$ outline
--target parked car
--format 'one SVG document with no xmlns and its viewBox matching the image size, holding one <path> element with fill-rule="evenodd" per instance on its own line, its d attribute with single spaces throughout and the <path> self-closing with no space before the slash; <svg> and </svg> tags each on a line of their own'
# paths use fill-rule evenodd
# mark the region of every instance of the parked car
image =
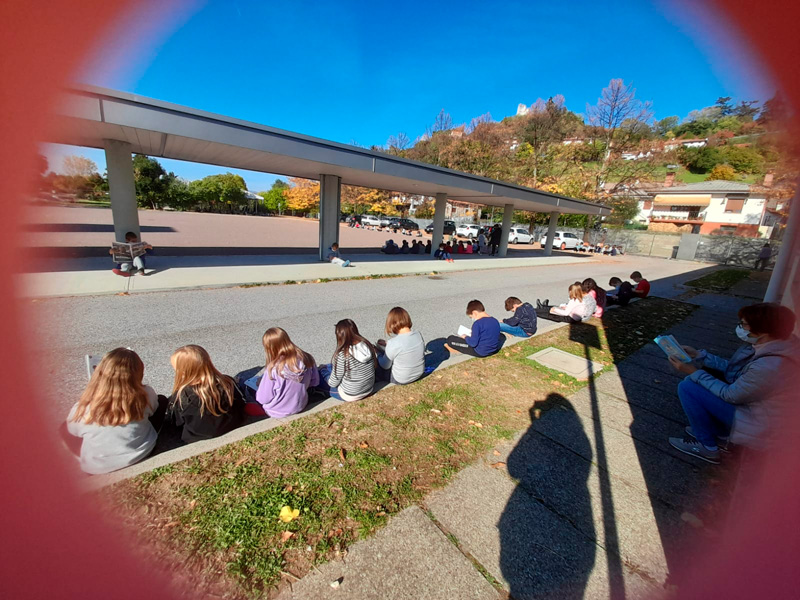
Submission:
<svg viewBox="0 0 800 600">
<path fill-rule="evenodd" d="M 375 226 L 377 227 L 381 225 L 380 219 L 372 215 L 362 215 L 361 222 L 362 226 Z"/>
<path fill-rule="evenodd" d="M 456 231 L 456 236 L 465 237 L 471 239 L 477 238 L 479 234 L 480 228 L 477 224 L 462 224 L 457 226 Z"/>
<path fill-rule="evenodd" d="M 510 243 L 517 244 L 534 244 L 534 237 L 530 234 L 528 229 L 516 227 L 511 227 L 509 234 L 509 239 Z"/>
<path fill-rule="evenodd" d="M 387 216 L 383 216 L 379 218 L 381 227 L 387 227 L 391 225 L 391 222 L 395 219 Z"/>
<path fill-rule="evenodd" d="M 456 225 L 454 221 L 448 220 L 444 220 L 443 235 L 450 235 L 455 233 L 456 229 Z M 425 229 L 426 233 L 432 234 L 433 230 L 433 225 L 431 222 Z"/>
<path fill-rule="evenodd" d="M 408 231 L 414 231 L 419 230 L 419 226 L 416 222 L 406 218 L 393 218 L 389 225 L 392 229 L 396 231 L 400 229 L 404 229 Z"/>
<path fill-rule="evenodd" d="M 574 234 L 567 232 L 556 231 L 553 240 L 553 247 L 563 249 L 561 250 L 570 249 L 574 249 L 583 241 Z M 541 246 L 545 248 L 547 236 L 546 233 L 540 240 Z"/>
</svg>

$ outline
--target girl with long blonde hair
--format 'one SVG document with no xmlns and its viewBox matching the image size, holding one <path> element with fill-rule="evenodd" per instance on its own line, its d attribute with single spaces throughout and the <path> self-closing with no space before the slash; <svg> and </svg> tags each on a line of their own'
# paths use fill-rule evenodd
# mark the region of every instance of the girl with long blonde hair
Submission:
<svg viewBox="0 0 800 600">
<path fill-rule="evenodd" d="M 581 282 L 577 281 L 569 286 L 569 302 L 550 309 L 550 314 L 557 316 L 563 317 L 565 321 L 581 321 L 586 320 L 592 317 L 597 308 L 595 298 L 588 293 L 584 293 Z"/>
<path fill-rule="evenodd" d="M 256 393 L 258 405 L 254 410 L 259 410 L 271 417 L 279 418 L 301 412 L 308 405 L 308 389 L 319 385 L 319 374 L 314 358 L 294 344 L 285 330 L 276 326 L 267 330 L 261 339 L 265 354 L 265 368 Z M 256 413 L 248 410 L 248 414 Z"/>
<path fill-rule="evenodd" d="M 93 372 L 90 381 L 78 402 L 71 408 L 67 421 L 67 429 L 70 434 L 82 438 L 80 457 L 81 469 L 88 473 L 98 474 L 111 472 L 138 462 L 149 455 L 156 443 L 157 433 L 150 419 L 163 418 L 163 408 L 159 412 L 159 400 L 153 389 L 143 384 L 144 364 L 136 353 L 129 349 L 117 348 L 106 354 Z"/>
<path fill-rule="evenodd" d="M 183 428 L 181 438 L 186 443 L 213 438 L 233 430 L 242 423 L 244 414 L 244 399 L 233 379 L 216 369 L 207 351 L 199 345 L 186 345 L 176 350 L 171 357 L 170 362 L 176 373 L 170 403 L 171 413 L 176 424 Z"/>
</svg>

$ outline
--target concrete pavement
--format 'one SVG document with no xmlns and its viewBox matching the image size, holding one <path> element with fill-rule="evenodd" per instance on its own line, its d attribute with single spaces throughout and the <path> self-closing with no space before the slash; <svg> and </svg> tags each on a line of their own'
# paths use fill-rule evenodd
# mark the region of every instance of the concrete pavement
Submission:
<svg viewBox="0 0 800 600">
<path fill-rule="evenodd" d="M 453 273 L 461 271 L 482 271 L 491 269 L 575 264 L 593 262 L 587 255 L 536 256 L 513 258 L 484 257 L 472 255 L 457 255 L 453 263 L 435 260 L 428 256 L 357 254 L 347 256 L 352 262 L 348 268 L 318 261 L 316 257 L 304 255 L 280 256 L 220 256 L 210 261 L 205 257 L 160 257 L 156 260 L 148 260 L 148 275 L 125 278 L 111 273 L 108 259 L 85 259 L 81 262 L 102 263 L 103 269 L 91 268 L 78 271 L 61 271 L 26 273 L 18 276 L 22 296 L 35 298 L 50 297 L 131 293 L 247 285 L 280 284 L 288 281 L 311 282 L 322 279 L 334 280 L 368 276 L 425 274 L 434 271 L 438 273 Z"/>
<path fill-rule="evenodd" d="M 328 596 L 325 586 L 339 578 L 347 598 L 373 597 L 370 593 L 383 583 L 383 574 L 391 572 L 393 586 L 381 590 L 384 598 L 428 598 L 466 578 L 460 571 L 431 571 L 426 588 L 419 588 L 420 568 L 405 569 L 395 561 L 426 554 L 424 550 L 408 547 L 409 540 L 423 540 L 423 531 L 439 541 L 425 541 L 436 549 L 447 540 L 502 589 L 493 597 L 520 600 L 537 598 L 590 599 L 657 597 L 692 566 L 690 549 L 698 539 L 711 540 L 706 524 L 693 519 L 713 498 L 710 478 L 721 477 L 717 468 L 674 451 L 666 442 L 669 435 L 679 435 L 686 422 L 675 389 L 680 378 L 671 376 L 663 354 L 654 344 L 649 344 L 567 400 L 554 393 L 540 406 L 541 418 L 532 417 L 530 427 L 511 442 L 501 445 L 458 474 L 448 486 L 429 495 L 420 505 L 441 530 L 436 534 L 414 506 L 394 517 L 380 534 L 379 544 L 369 540 L 354 545 L 344 561 L 334 561 L 294 584 L 282 599 Z M 708 307 L 702 307 L 670 331 L 682 341 L 701 336 L 707 348 L 721 351 L 734 345 L 735 312 Z M 377 544 L 383 551 L 368 553 Z"/>
</svg>

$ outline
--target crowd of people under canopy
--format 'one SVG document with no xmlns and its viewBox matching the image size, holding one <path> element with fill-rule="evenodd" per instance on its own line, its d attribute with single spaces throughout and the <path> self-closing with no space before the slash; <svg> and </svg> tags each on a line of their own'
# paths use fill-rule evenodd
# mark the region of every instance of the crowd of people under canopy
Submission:
<svg viewBox="0 0 800 600">
<path fill-rule="evenodd" d="M 205 348 L 191 344 L 178 348 L 169 359 L 176 375 L 169 398 L 143 383 L 144 363 L 132 349 L 117 348 L 107 353 L 98 364 L 78 402 L 70 410 L 62 430 L 63 438 L 79 457 L 82 469 L 89 474 L 109 473 L 140 461 L 152 453 L 159 435 L 178 435 L 186 443 L 218 437 L 242 425 L 247 416 L 281 418 L 304 411 L 311 399 L 328 397 L 347 402 L 361 401 L 373 393 L 379 380 L 402 386 L 417 381 L 426 374 L 426 348 L 422 333 L 414 329 L 410 314 L 400 306 L 390 309 L 384 327 L 387 337 L 372 342 L 363 337 L 353 319 L 342 319 L 335 325 L 335 349 L 328 364 L 321 364 L 292 341 L 288 333 L 280 327 L 269 327 L 261 339 L 266 361 L 259 373 L 232 377 L 218 371 Z M 790 374 L 800 354 L 793 311 L 779 305 L 762 303 L 740 309 L 736 334 L 746 344 L 728 360 L 687 346 L 683 347 L 691 362 L 669 359 L 675 369 L 687 375 L 677 391 L 689 422 L 683 436 L 669 439 L 671 445 L 681 451 L 711 463 L 719 462 L 721 450 L 730 442 L 760 448 L 768 446 L 786 403 L 794 397 Z M 512 314 L 501 321 L 490 315 L 481 300 L 471 300 L 465 308 L 473 326 L 447 338 L 445 346 L 450 352 L 483 358 L 496 354 L 508 336 L 528 338 L 536 334 L 539 319 L 577 323 L 601 317 L 609 306 L 625 306 L 634 299 L 647 299 L 651 284 L 636 270 L 629 276 L 633 283 L 613 277 L 608 292 L 591 278 L 569 285 L 566 302 L 551 306 L 548 299 L 536 299 L 536 306 L 515 296 L 507 298 L 503 308 Z"/>
</svg>

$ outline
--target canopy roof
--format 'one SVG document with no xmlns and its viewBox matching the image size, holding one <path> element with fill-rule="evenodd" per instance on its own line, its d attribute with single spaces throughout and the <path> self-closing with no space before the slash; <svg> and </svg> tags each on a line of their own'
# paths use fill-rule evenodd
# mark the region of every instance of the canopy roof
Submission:
<svg viewBox="0 0 800 600">
<path fill-rule="evenodd" d="M 133 153 L 318 180 L 321 174 L 338 175 L 344 184 L 429 196 L 444 193 L 453 200 L 496 206 L 512 205 L 520 210 L 577 214 L 608 215 L 611 211 L 605 206 L 405 159 L 358 147 L 324 140 L 122 92 L 90 86 L 66 90 L 63 102 L 57 107 L 55 123 L 46 141 L 103 149 L 105 139 L 129 142 Z"/>
</svg>

